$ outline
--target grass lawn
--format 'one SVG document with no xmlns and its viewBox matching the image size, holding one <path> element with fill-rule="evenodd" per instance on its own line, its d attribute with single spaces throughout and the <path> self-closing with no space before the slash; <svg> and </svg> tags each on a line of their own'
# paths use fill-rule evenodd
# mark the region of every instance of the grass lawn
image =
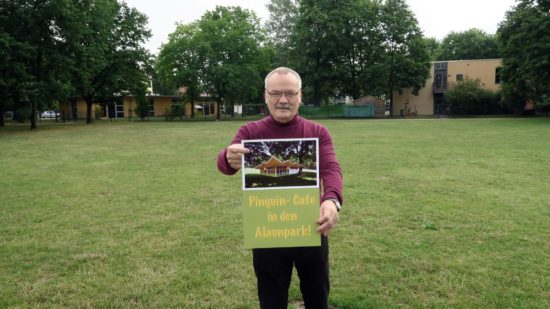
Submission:
<svg viewBox="0 0 550 309">
<path fill-rule="evenodd" d="M 0 131 L 0 307 L 113 307 L 258 308 L 251 252 L 243 248 L 240 175 L 233 177 L 223 176 L 216 170 L 215 159 L 218 151 L 228 143 L 242 122 L 215 122 L 62 124 L 44 124 L 35 132 L 28 131 L 28 125 L 10 125 Z M 550 119 L 442 119 L 438 120 L 321 120 L 331 131 L 345 178 L 345 199 L 338 226 L 331 235 L 331 304 L 340 308 L 450 307 L 463 308 L 550 308 Z M 293 280 L 290 298 L 296 301 L 300 296 L 297 280 Z"/>
</svg>

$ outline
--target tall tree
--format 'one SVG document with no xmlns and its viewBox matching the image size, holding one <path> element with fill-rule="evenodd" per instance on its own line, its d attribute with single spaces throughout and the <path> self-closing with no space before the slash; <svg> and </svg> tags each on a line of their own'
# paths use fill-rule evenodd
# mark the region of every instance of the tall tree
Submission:
<svg viewBox="0 0 550 309">
<path fill-rule="evenodd" d="M 481 30 L 474 28 L 461 32 L 451 32 L 440 43 L 436 53 L 436 59 L 441 61 L 450 60 L 483 59 L 490 59 L 499 58 L 498 42 L 496 36 L 487 33 Z"/>
<path fill-rule="evenodd" d="M 411 88 L 415 94 L 424 86 L 426 81 L 429 76 L 430 64 L 430 57 L 423 36 L 416 19 L 404 0 L 387 0 L 384 5 L 382 11 L 382 29 L 385 39 L 384 45 L 386 53 L 386 75 L 388 93 L 390 100 L 390 116 L 392 116 L 393 110 L 393 92 L 397 91 L 401 93 L 405 88 Z"/>
<path fill-rule="evenodd" d="M 233 112 L 235 103 L 245 103 L 257 97 L 258 91 L 262 86 L 262 78 L 269 68 L 270 60 L 268 51 L 265 46 L 266 35 L 264 31 L 260 26 L 259 20 L 253 12 L 237 7 L 224 7 L 218 6 L 215 10 L 205 13 L 198 22 L 199 31 L 197 35 L 197 41 L 205 58 L 200 75 L 205 91 L 212 95 L 218 105 L 216 118 L 221 119 L 221 105 L 227 102 Z"/>
<path fill-rule="evenodd" d="M 347 8 L 355 2 L 355 0 L 344 0 L 340 1 L 326 0 L 300 0 L 299 14 L 293 39 L 294 47 L 292 57 L 297 60 L 296 67 L 302 76 L 305 95 L 316 105 L 320 105 L 336 94 L 343 83 L 342 77 L 346 69 L 342 64 L 347 51 L 345 45 L 350 45 L 350 37 L 344 34 L 349 18 Z"/>
<path fill-rule="evenodd" d="M 503 83 L 503 96 L 510 105 L 517 110 L 522 110 L 526 102 L 530 100 L 536 104 L 546 103 L 550 102 L 550 2 L 546 0 L 521 0 L 515 8 L 507 12 L 505 20 L 499 25 L 498 34 L 503 60 L 503 67 L 501 71 L 501 76 Z"/>
<path fill-rule="evenodd" d="M 291 40 L 292 35 L 295 31 L 296 23 L 299 11 L 299 5 L 297 0 L 272 0 L 266 6 L 270 14 L 269 20 L 266 23 L 266 28 L 268 32 L 270 41 L 272 42 L 275 48 L 274 67 L 284 66 L 292 66 L 291 55 L 291 51 L 293 47 Z"/>
<path fill-rule="evenodd" d="M 23 0 L 19 1 L 0 1 L 0 30 L 2 43 L 7 49 L 2 52 L 4 70 L 1 74 L 3 81 L 0 86 L 9 92 L 2 96 L 17 108 L 21 108 L 28 104 L 31 108 L 31 129 L 37 128 L 37 109 L 47 105 L 64 94 L 68 88 L 68 80 L 65 69 L 71 63 L 65 52 L 67 44 L 65 32 L 71 25 L 68 19 L 68 5 L 67 0 Z"/>
<path fill-rule="evenodd" d="M 434 37 L 425 37 L 424 40 L 428 50 L 429 55 L 431 60 L 434 61 L 437 59 L 437 52 L 441 43 Z"/>
<path fill-rule="evenodd" d="M 343 53 L 340 62 L 343 68 L 340 75 L 340 79 L 342 82 L 340 86 L 342 95 L 349 95 L 354 98 L 357 98 L 364 95 L 374 95 L 379 96 L 384 94 L 386 89 L 384 79 L 377 78 L 384 73 L 384 62 L 385 52 L 381 47 L 384 41 L 383 33 L 379 32 L 381 21 L 381 5 L 378 1 L 362 0 L 357 1 L 353 1 L 347 6 L 342 11 L 344 18 L 341 19 L 342 35 L 342 39 L 340 49 Z"/>
<path fill-rule="evenodd" d="M 116 95 L 122 95 L 133 94 L 137 96 L 144 95 L 147 87 L 147 77 L 145 73 L 149 54 L 141 45 L 150 35 L 150 31 L 146 28 L 147 17 L 134 8 L 130 8 L 124 2 L 120 3 L 116 0 L 88 0 L 75 2 L 74 3 L 72 16 L 78 20 L 82 26 L 73 28 L 69 35 L 70 41 L 70 53 L 75 61 L 71 71 L 73 75 L 73 84 L 75 88 L 75 94 L 82 96 L 87 103 L 87 122 L 92 123 L 92 104 L 106 101 Z"/>
<path fill-rule="evenodd" d="M 9 109 L 16 109 L 22 107 L 20 102 L 27 102 L 28 93 L 29 89 L 25 86 L 31 81 L 31 77 L 27 71 L 26 64 L 29 60 L 26 52 L 29 46 L 15 40 L 3 27 L 5 22 L 0 22 L 0 111 L 0 126 L 4 126 L 5 112 Z"/>
<path fill-rule="evenodd" d="M 205 54 L 204 49 L 198 39 L 198 35 L 200 30 L 198 22 L 187 24 L 182 24 L 178 25 L 174 33 L 170 34 L 168 43 L 164 44 L 161 49 L 156 67 L 160 80 L 173 88 L 186 87 L 185 95 L 189 99 L 191 106 L 191 117 L 194 118 L 194 111 L 195 101 L 199 98 L 202 88 L 200 77 L 200 72 L 205 62 Z"/>
</svg>

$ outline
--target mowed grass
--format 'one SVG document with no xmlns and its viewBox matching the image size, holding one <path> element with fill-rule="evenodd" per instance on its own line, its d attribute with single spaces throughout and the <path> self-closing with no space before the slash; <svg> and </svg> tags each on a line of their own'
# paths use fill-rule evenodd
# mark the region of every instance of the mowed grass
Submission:
<svg viewBox="0 0 550 309">
<path fill-rule="evenodd" d="M 216 168 L 215 159 L 219 150 L 227 145 L 242 122 L 218 122 L 148 123 L 44 124 L 34 133 L 27 126 L 11 125 L 0 131 L 0 307 L 113 307 L 258 308 L 251 252 L 243 248 L 240 174 L 233 177 L 221 175 Z M 451 307 L 462 308 L 550 308 L 550 119 L 443 119 L 436 120 L 322 120 L 332 133 L 345 179 L 345 201 L 338 225 L 331 235 L 331 304 L 339 308 Z M 290 292 L 291 301 L 301 298 L 295 275 Z"/>
</svg>

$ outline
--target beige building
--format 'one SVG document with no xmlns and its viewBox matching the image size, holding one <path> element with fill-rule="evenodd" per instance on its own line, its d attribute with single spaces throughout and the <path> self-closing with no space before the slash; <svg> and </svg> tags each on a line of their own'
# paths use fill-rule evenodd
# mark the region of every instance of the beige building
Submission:
<svg viewBox="0 0 550 309">
<path fill-rule="evenodd" d="M 469 79 L 480 79 L 481 85 L 487 89 L 496 91 L 500 89 L 500 81 L 499 72 L 501 65 L 501 59 L 481 59 L 479 60 L 438 61 L 432 63 L 430 74 L 430 78 L 426 81 L 425 87 L 420 90 L 418 95 L 412 94 L 412 89 L 405 89 L 402 94 L 394 92 L 393 116 L 429 116 L 438 114 L 439 112 L 446 113 L 442 110 L 442 102 L 445 92 L 455 87 L 460 80 Z"/>
<path fill-rule="evenodd" d="M 110 119 L 114 119 L 132 117 L 138 117 L 136 110 L 136 98 L 132 96 L 125 96 L 119 98 L 113 102 L 107 103 L 94 103 L 92 107 L 92 117 L 95 117 L 95 111 L 98 110 L 99 118 Z M 174 115 L 191 116 L 191 103 L 185 103 L 185 112 L 178 111 L 176 107 L 181 106 L 180 96 L 149 95 L 145 97 L 149 104 L 149 117 L 161 117 Z M 60 104 L 60 111 L 65 119 L 70 120 L 86 119 L 87 115 L 86 103 L 83 98 L 77 98 Z M 215 117 L 216 111 L 216 103 L 210 100 L 203 100 L 194 103 L 195 115 L 200 116 Z"/>
</svg>

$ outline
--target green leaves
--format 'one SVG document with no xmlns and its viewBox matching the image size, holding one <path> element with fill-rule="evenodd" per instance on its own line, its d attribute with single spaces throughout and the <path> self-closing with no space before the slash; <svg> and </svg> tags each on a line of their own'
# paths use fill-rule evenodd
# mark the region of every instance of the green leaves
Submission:
<svg viewBox="0 0 550 309">
<path fill-rule="evenodd" d="M 299 2 L 299 8 L 295 23 L 294 34 L 291 38 L 292 46 L 291 61 L 301 74 L 304 82 L 305 101 L 318 105 L 336 95 L 350 95 L 355 98 L 365 95 L 388 96 L 394 91 L 400 91 L 404 88 L 420 89 L 424 84 L 429 74 L 430 60 L 427 47 L 414 16 L 404 1 L 400 0 L 384 1 L 356 0 L 334 1 L 327 0 L 315 1 L 304 0 Z M 278 17 L 272 13 L 272 20 Z"/>
<path fill-rule="evenodd" d="M 503 93 L 508 104 L 520 111 L 524 108 L 526 101 L 538 102 L 542 103 L 550 101 L 550 21 L 547 1 L 521 0 L 517 6 L 506 14 L 506 18 L 500 25 L 498 33 L 503 60 L 502 78 L 503 82 Z"/>
<path fill-rule="evenodd" d="M 269 50 L 265 47 L 266 37 L 265 32 L 260 26 L 258 18 L 251 12 L 238 7 L 222 7 L 218 6 L 215 10 L 205 13 L 199 21 L 189 24 L 178 25 L 176 31 L 170 35 L 169 42 L 163 46 L 160 52 L 157 67 L 160 77 L 173 87 L 184 86 L 188 87 L 186 94 L 192 103 L 202 91 L 212 95 L 218 104 L 227 103 L 231 105 L 238 103 L 247 103 L 258 97 L 260 93 L 257 89 L 262 89 L 262 78 L 269 69 L 270 65 Z M 220 109 L 218 105 L 218 119 Z"/>
<path fill-rule="evenodd" d="M 451 32 L 443 39 L 436 53 L 436 60 L 446 61 L 451 60 L 480 59 L 490 59 L 499 58 L 498 41 L 496 36 L 488 34 L 481 30 L 473 28 L 463 32 Z"/>
</svg>

